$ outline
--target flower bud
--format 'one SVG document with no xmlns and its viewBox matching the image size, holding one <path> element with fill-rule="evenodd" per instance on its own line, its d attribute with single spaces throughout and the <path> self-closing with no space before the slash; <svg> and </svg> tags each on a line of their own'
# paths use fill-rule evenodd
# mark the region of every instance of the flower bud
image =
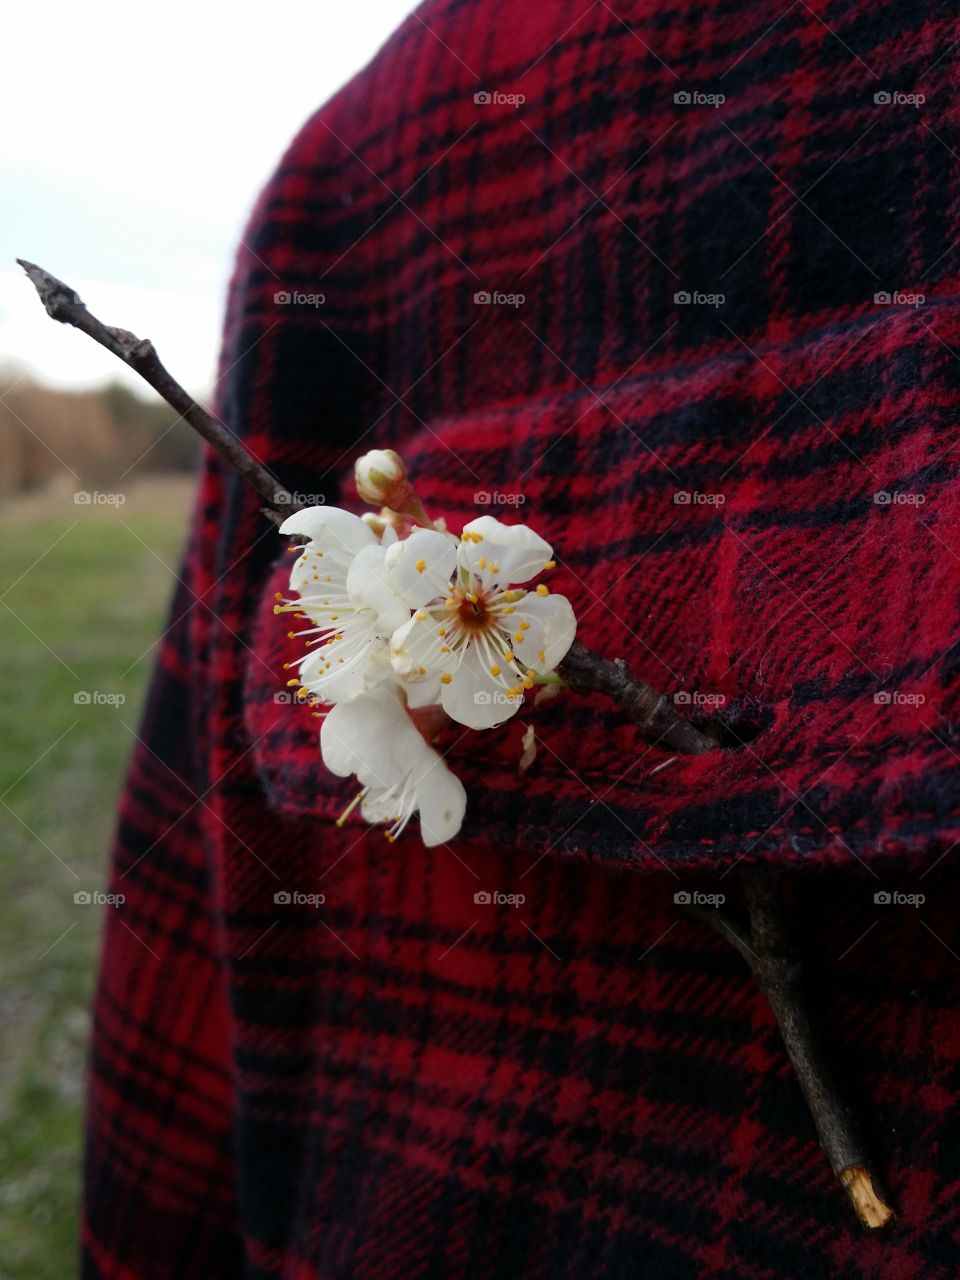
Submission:
<svg viewBox="0 0 960 1280">
<path fill-rule="evenodd" d="M 399 485 L 406 481 L 406 468 L 400 456 L 394 450 L 371 450 L 358 459 L 355 466 L 355 481 L 359 496 L 367 503 L 391 506 L 390 498 Z"/>
</svg>

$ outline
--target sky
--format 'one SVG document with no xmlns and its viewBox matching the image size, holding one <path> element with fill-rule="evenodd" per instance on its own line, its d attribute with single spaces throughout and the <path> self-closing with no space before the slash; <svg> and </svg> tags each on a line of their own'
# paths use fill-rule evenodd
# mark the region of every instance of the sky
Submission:
<svg viewBox="0 0 960 1280">
<path fill-rule="evenodd" d="M 80 333 L 49 320 L 15 258 L 35 261 L 72 286 L 100 319 L 152 339 L 166 365 L 189 390 L 202 395 L 212 387 L 226 287 L 237 242 L 257 194 L 304 119 L 361 68 L 414 6 L 413 0 L 312 0 L 275 0 L 267 6 L 239 6 L 204 0 L 172 0 L 148 8 L 104 0 L 55 0 L 48 4 L 10 6 L 3 20 L 5 55 L 0 91 L 0 374 L 27 373 L 50 386 L 92 387 L 118 377 L 143 389 L 135 375 Z"/>
</svg>

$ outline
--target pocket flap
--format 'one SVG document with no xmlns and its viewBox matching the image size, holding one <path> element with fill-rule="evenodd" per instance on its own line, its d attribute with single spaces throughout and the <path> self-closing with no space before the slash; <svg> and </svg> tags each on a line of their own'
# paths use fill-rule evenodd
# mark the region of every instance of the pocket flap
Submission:
<svg viewBox="0 0 960 1280">
<path fill-rule="evenodd" d="M 579 619 L 579 638 L 599 654 L 627 659 L 635 674 L 667 694 L 695 721 L 718 720 L 728 744 L 701 758 L 671 758 L 602 697 L 565 694 L 545 705 L 528 704 L 506 727 L 480 734 L 450 724 L 439 743 L 470 797 L 463 833 L 526 846 L 533 852 L 577 853 L 647 865 L 730 865 L 742 859 L 866 862 L 936 851 L 958 838 L 957 712 L 960 535 L 957 477 L 958 335 L 953 301 L 916 310 L 895 307 L 796 341 L 729 350 L 697 364 L 624 379 L 596 393 L 587 389 L 434 421 L 403 449 L 427 508 L 455 529 L 480 513 L 527 522 L 553 544 L 558 563 L 550 588 L 569 596 Z M 331 820 L 356 788 L 326 772 L 318 756 L 317 719 L 285 694 L 282 665 L 302 652 L 272 612 L 273 593 L 286 588 L 288 558 L 281 559 L 267 585 L 248 673 L 247 722 L 270 801 L 288 813 Z M 537 760 L 520 778 L 521 737 L 532 724 L 538 744 Z"/>
</svg>

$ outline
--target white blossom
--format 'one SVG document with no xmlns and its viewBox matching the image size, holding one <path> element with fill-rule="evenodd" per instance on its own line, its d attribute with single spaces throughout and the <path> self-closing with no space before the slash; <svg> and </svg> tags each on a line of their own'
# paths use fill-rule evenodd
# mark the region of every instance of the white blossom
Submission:
<svg viewBox="0 0 960 1280">
<path fill-rule="evenodd" d="M 389 586 L 384 561 L 396 534 L 389 528 L 382 542 L 361 518 L 338 508 L 310 507 L 292 514 L 281 526 L 280 533 L 305 536 L 309 539 L 292 567 L 290 586 L 299 599 L 277 603 L 274 611 L 292 613 L 314 624 L 291 634 L 306 637 L 308 651 L 297 663 L 301 688 L 322 702 L 334 703 L 356 696 L 382 675 L 389 636 L 410 617 L 410 610 Z"/>
<path fill-rule="evenodd" d="M 413 569 L 424 583 L 446 582 L 443 592 L 417 606 L 411 591 L 404 598 L 417 611 L 395 631 L 390 644 L 393 667 L 409 690 L 425 683 L 424 700 L 438 700 L 451 718 L 474 729 L 494 727 L 515 715 L 535 677 L 552 671 L 565 655 L 576 634 L 576 619 L 567 598 L 551 594 L 543 583 L 532 592 L 517 587 L 553 565 L 550 545 L 532 530 L 522 525 L 509 526 L 485 515 L 465 526 L 458 546 L 441 534 L 419 544 Z M 387 559 L 396 589 L 411 585 L 411 553 L 402 551 L 413 539 L 389 549 Z"/>
<path fill-rule="evenodd" d="M 362 815 L 370 823 L 388 823 L 387 837 L 392 841 L 400 835 L 415 812 L 419 812 L 422 841 L 428 848 L 452 839 L 460 829 L 466 806 L 466 794 L 460 780 L 450 771 L 439 754 L 424 740 L 400 701 L 397 691 L 385 686 L 336 705 L 325 718 L 319 735 L 324 764 L 338 776 L 356 775 L 361 786 L 360 801 Z"/>
</svg>

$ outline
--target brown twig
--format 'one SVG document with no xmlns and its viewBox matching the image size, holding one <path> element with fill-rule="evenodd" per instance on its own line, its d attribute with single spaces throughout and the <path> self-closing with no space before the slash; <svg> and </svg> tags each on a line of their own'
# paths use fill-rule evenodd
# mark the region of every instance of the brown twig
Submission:
<svg viewBox="0 0 960 1280">
<path fill-rule="evenodd" d="M 685 754 L 699 754 L 715 749 L 715 744 L 693 725 L 678 714 L 667 697 L 633 676 L 623 659 L 608 660 L 597 655 L 576 640 L 557 669 L 564 682 L 577 693 L 600 692 L 611 698 L 637 723 L 645 735 L 670 750 Z"/>
<path fill-rule="evenodd" d="M 810 1020 L 803 991 L 801 958 L 787 927 L 778 873 L 760 868 L 741 875 L 749 918 L 749 942 L 724 913 L 692 905 L 682 908 L 687 915 L 712 928 L 734 947 L 748 964 L 772 1010 L 822 1146 L 836 1176 L 849 1195 L 861 1224 L 874 1230 L 885 1226 L 896 1216 L 878 1188 L 853 1112 L 840 1094 Z"/>
<path fill-rule="evenodd" d="M 81 330 L 133 369 L 192 427 L 219 452 L 230 465 L 249 482 L 268 505 L 265 515 L 278 524 L 283 518 L 276 508 L 288 514 L 301 506 L 229 430 L 199 405 L 172 376 L 161 362 L 151 341 L 139 338 L 127 330 L 106 325 L 92 315 L 74 290 L 42 268 L 23 259 L 17 259 L 33 284 L 47 312 L 53 319 Z"/>
<path fill-rule="evenodd" d="M 152 343 L 120 328 L 105 325 L 91 314 L 74 290 L 42 268 L 24 260 L 18 259 L 37 291 L 50 317 L 79 329 L 130 366 L 248 481 L 267 504 L 262 513 L 275 524 L 304 505 L 295 499 L 223 424 L 214 418 L 189 395 L 162 364 Z M 575 642 L 560 669 L 564 682 L 578 693 L 602 692 L 619 704 L 649 738 L 680 754 L 701 754 L 715 745 L 675 711 L 667 698 L 632 676 L 622 660 L 608 661 Z"/>
</svg>

